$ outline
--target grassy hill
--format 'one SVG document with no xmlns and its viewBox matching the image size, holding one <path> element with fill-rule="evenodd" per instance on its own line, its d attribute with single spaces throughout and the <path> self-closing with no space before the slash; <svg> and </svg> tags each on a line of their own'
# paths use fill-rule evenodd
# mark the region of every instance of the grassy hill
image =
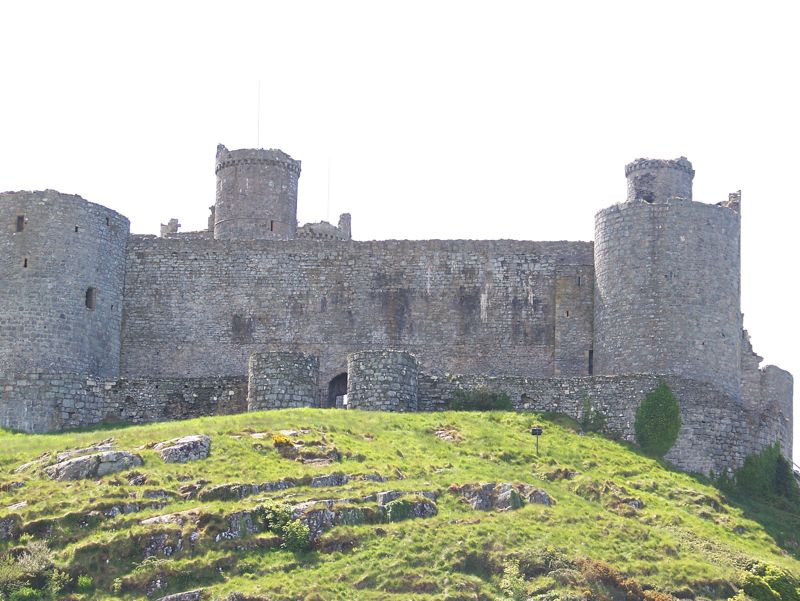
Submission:
<svg viewBox="0 0 800 601">
<path fill-rule="evenodd" d="M 201 599 L 333 600 L 338 599 L 574 599 L 667 601 L 670 597 L 721 599 L 736 596 L 775 601 L 800 600 L 800 509 L 787 503 L 782 508 L 724 494 L 704 479 L 677 472 L 625 445 L 594 435 L 580 435 L 567 421 L 511 412 L 411 414 L 324 410 L 288 410 L 51 435 L 25 435 L 0 431 L 0 588 L 4 599 L 153 599 L 201 587 Z M 54 453 L 104 442 L 111 449 L 139 454 L 144 464 L 97 478 L 55 481 L 43 469 L 58 460 Z M 209 457 L 186 463 L 165 463 L 152 444 L 195 433 L 210 436 Z M 538 456 L 528 428 L 537 422 L 544 427 Z"/>
</svg>

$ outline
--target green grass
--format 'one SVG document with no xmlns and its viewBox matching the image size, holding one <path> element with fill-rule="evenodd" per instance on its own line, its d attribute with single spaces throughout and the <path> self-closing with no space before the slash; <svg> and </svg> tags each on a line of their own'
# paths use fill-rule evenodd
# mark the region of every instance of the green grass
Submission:
<svg viewBox="0 0 800 601">
<path fill-rule="evenodd" d="M 563 599 L 657 599 L 656 592 L 718 599 L 732 597 L 763 565 L 800 576 L 800 508 L 776 508 L 748 497 L 727 498 L 706 480 L 679 472 L 622 444 L 594 435 L 578 435 L 574 423 L 551 416 L 507 412 L 407 414 L 307 409 L 278 411 L 47 435 L 29 435 L 0 431 L 0 485 L 21 481 L 24 486 L 0 492 L 0 520 L 14 512 L 27 532 L 17 541 L 0 541 L 0 554 L 11 552 L 16 557 L 29 541 L 47 541 L 55 568 L 69 574 L 69 583 L 61 593 L 44 593 L 38 598 L 107 599 L 156 597 L 202 586 L 210 599 L 222 599 L 233 591 L 274 600 L 317 599 L 499 599 L 557 594 Z M 436 517 L 337 526 L 324 534 L 312 552 L 292 552 L 276 533 L 265 531 L 235 540 L 212 541 L 211 534 L 225 530 L 230 513 L 257 508 L 267 500 L 291 504 L 309 500 L 354 498 L 386 490 L 408 491 L 410 500 L 420 491 L 438 492 Z M 44 453 L 82 446 L 113 436 L 118 448 L 140 453 L 146 464 L 136 470 L 149 478 L 144 486 L 130 486 L 123 472 L 96 481 L 54 482 L 34 470 L 15 475 L 12 470 Z M 331 473 L 384 475 L 388 482 L 352 481 L 341 487 L 321 488 L 302 486 L 231 501 L 202 502 L 177 496 L 181 486 L 206 479 L 206 487 L 228 483 L 258 483 L 286 478 L 305 478 Z M 448 487 L 473 482 L 523 482 L 544 489 L 557 503 L 550 507 L 531 504 L 511 512 L 472 511 Z M 294 437 L 336 447 L 342 460 L 323 466 L 307 465 L 280 456 L 270 435 L 282 429 L 309 430 Z M 185 465 L 165 464 L 146 444 L 198 432 L 213 437 L 210 458 Z M 201 537 L 195 545 L 187 542 L 197 525 L 140 525 L 143 518 L 190 510 L 203 514 Z M 171 494 L 164 508 L 148 507 L 109 519 L 101 514 L 113 505 L 144 502 L 143 491 L 162 489 Z M 158 533 L 184 547 L 168 556 L 145 558 L 143 548 Z M 458 433 L 462 441 L 443 441 L 434 434 L 441 426 Z M 544 425 L 538 457 L 530 432 L 532 424 Z M 250 437 L 251 432 L 271 433 L 261 440 Z M 28 504 L 12 511 L 6 508 L 21 501 Z"/>
</svg>

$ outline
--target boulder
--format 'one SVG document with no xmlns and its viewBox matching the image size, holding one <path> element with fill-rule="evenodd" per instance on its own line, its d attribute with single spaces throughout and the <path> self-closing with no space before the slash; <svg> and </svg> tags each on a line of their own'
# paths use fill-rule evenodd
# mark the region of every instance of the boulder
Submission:
<svg viewBox="0 0 800 601">
<path fill-rule="evenodd" d="M 207 458 L 210 451 L 211 441 L 207 435 L 192 435 L 174 439 L 156 444 L 153 448 L 158 451 L 162 459 L 167 463 L 183 463 Z"/>
<path fill-rule="evenodd" d="M 555 503 L 545 491 L 526 484 L 498 483 L 491 483 L 467 484 L 460 487 L 456 486 L 451 488 L 451 492 L 459 494 L 473 509 L 485 511 L 494 509 L 501 511 L 518 509 L 528 503 L 544 504 L 549 506 Z"/>
<path fill-rule="evenodd" d="M 143 465 L 142 458 L 138 455 L 122 451 L 106 451 L 88 455 L 70 458 L 46 467 L 42 470 L 52 479 L 61 481 L 94 478 L 125 470 Z"/>
</svg>

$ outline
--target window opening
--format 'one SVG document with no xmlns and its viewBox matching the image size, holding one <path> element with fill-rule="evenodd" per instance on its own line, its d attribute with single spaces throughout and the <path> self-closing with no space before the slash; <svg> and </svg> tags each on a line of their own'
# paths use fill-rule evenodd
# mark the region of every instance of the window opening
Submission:
<svg viewBox="0 0 800 601">
<path fill-rule="evenodd" d="M 589 375 L 593 375 L 593 350 L 589 350 L 588 353 L 588 373 Z"/>
<path fill-rule="evenodd" d="M 26 258 L 24 258 L 23 263 L 23 267 L 26 268 L 28 267 L 28 259 Z"/>
<path fill-rule="evenodd" d="M 569 310 L 566 310 L 566 317 L 569 317 L 570 313 L 569 314 Z"/>
<path fill-rule="evenodd" d="M 577 286 L 580 287 L 581 285 L 581 276 L 577 276 Z"/>
<path fill-rule="evenodd" d="M 79 229 L 80 228 L 76 225 L 74 229 L 75 233 L 78 233 Z"/>
<path fill-rule="evenodd" d="M 108 217 L 106 217 L 106 225 L 109 226 L 110 226 L 110 218 Z"/>
<path fill-rule="evenodd" d="M 86 291 L 85 298 L 85 305 L 88 309 L 93 310 L 96 308 L 96 288 L 92 287 L 88 287 Z"/>
<path fill-rule="evenodd" d="M 270 231 L 274 231 L 274 222 L 272 219 L 270 222 Z"/>
<path fill-rule="evenodd" d="M 25 227 L 25 216 L 23 215 L 19 215 L 16 219 L 16 232 L 20 232 L 24 231 Z"/>
</svg>

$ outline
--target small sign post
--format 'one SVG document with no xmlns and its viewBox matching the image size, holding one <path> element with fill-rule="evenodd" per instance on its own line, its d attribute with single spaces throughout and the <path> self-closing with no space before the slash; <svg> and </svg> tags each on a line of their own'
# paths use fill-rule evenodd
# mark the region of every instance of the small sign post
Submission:
<svg viewBox="0 0 800 601">
<path fill-rule="evenodd" d="M 543 435 L 543 430 L 541 426 L 536 425 L 531 428 L 531 435 L 536 436 L 536 451 L 537 457 L 539 454 L 539 436 Z"/>
</svg>

